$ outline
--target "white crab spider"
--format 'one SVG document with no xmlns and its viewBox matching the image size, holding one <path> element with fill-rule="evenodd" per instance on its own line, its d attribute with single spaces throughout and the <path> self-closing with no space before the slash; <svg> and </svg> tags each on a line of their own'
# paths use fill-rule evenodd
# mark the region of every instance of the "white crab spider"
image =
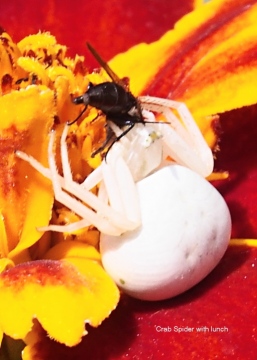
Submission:
<svg viewBox="0 0 257 360">
<path fill-rule="evenodd" d="M 61 203 L 80 216 L 83 220 L 67 225 L 48 225 L 39 229 L 43 231 L 49 230 L 63 232 L 71 232 L 93 224 L 100 232 L 111 235 L 120 235 L 126 231 L 135 229 L 141 224 L 140 207 L 135 182 L 142 179 L 155 170 L 163 166 L 168 155 L 177 163 L 185 166 L 205 177 L 213 171 L 213 156 L 200 131 L 186 106 L 182 103 L 164 99 L 146 96 L 138 98 L 143 108 L 143 114 L 146 120 L 155 122 L 155 118 L 151 110 L 163 114 L 169 124 L 136 124 L 133 129 L 112 146 L 107 156 L 107 160 L 102 162 L 100 166 L 90 174 L 82 184 L 73 181 L 68 156 L 66 141 L 69 126 L 65 125 L 61 140 L 61 159 L 63 171 L 63 176 L 58 174 L 56 164 L 54 150 L 55 132 L 51 132 L 48 150 L 48 156 L 49 168 L 46 168 L 29 155 L 17 150 L 16 155 L 29 163 L 43 175 L 52 181 L 55 198 Z M 110 125 L 117 136 L 123 132 L 112 121 Z M 98 195 L 94 195 L 90 190 L 97 185 L 99 185 Z M 170 109 L 176 110 L 181 119 L 179 120 Z"/>
</svg>

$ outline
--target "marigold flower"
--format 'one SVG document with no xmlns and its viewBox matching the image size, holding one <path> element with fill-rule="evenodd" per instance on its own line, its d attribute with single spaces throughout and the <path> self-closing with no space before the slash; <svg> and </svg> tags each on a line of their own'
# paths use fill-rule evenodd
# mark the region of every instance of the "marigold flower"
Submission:
<svg viewBox="0 0 257 360">
<path fill-rule="evenodd" d="M 0 201 L 1 207 L 0 229 L 1 233 L 0 286 L 1 296 L 0 327 L 4 333 L 15 339 L 22 339 L 26 341 L 27 335 L 35 332 L 36 319 L 53 339 L 70 346 L 77 344 L 86 333 L 85 323 L 89 323 L 96 328 L 116 306 L 119 298 L 119 292 L 115 284 L 102 268 L 98 249 L 98 233 L 93 229 L 87 229 L 79 234 L 73 234 L 81 242 L 69 241 L 67 236 L 52 237 L 48 234 L 43 235 L 37 228 L 52 221 L 68 221 L 72 214 L 64 215 L 65 211 L 57 206 L 52 215 L 53 195 L 51 184 L 30 167 L 21 162 L 15 155 L 15 151 L 22 150 L 32 154 L 43 164 L 47 165 L 47 155 L 48 135 L 54 124 L 61 129 L 63 123 L 78 116 L 81 108 L 73 105 L 70 98 L 71 94 L 79 94 L 84 92 L 88 84 L 82 57 L 77 57 L 73 60 L 65 56 L 66 48 L 56 43 L 55 38 L 47 32 L 29 36 L 16 45 L 6 33 L 2 33 L 0 46 L 2 95 L 0 99 L 0 116 L 1 120 L 0 135 L 1 167 L 0 175 L 1 183 Z M 74 145 L 73 168 L 78 180 L 84 178 L 90 171 L 89 155 L 84 154 L 84 160 L 79 155 L 83 146 L 92 150 L 94 138 L 99 131 L 96 124 L 102 123 L 102 117 L 95 122 L 96 130 L 89 124 L 88 130 L 81 133 L 77 124 L 73 125 L 80 138 L 79 150 L 77 146 L 76 135 L 70 135 L 70 148 Z M 69 307 L 77 310 L 66 313 Z M 87 140 L 91 133 L 91 143 Z"/>
<path fill-rule="evenodd" d="M 41 163 L 47 166 L 47 155 L 48 135 L 53 125 L 61 134 L 62 124 L 78 116 L 82 108 L 70 102 L 70 95 L 81 95 L 87 88 L 88 82 L 94 77 L 94 83 L 103 82 L 104 74 L 88 74 L 81 57 L 67 58 L 65 47 L 56 43 L 55 37 L 46 32 L 29 36 L 16 45 L 7 33 L 2 33 L 0 39 L 0 76 L 1 80 L 0 115 L 0 147 L 1 155 L 0 180 L 1 184 L 0 199 L 1 208 L 0 229 L 0 293 L 0 337 L 6 334 L 15 339 L 21 339 L 28 345 L 23 352 L 23 359 L 37 358 L 41 344 L 48 341 L 46 334 L 61 343 L 70 346 L 77 344 L 86 333 L 85 322 L 97 327 L 117 305 L 119 298 L 119 291 L 101 267 L 98 245 L 98 231 L 89 227 L 80 232 L 56 235 L 42 234 L 36 228 L 49 223 L 60 224 L 73 222 L 76 215 L 54 202 L 51 184 L 30 167 L 15 157 L 15 150 L 21 150 L 32 155 Z M 213 128 L 215 114 L 257 103 L 256 83 L 256 61 L 253 55 L 256 50 L 256 23 L 257 7 L 255 1 L 233 1 L 215 0 L 211 3 L 200 7 L 180 20 L 175 28 L 151 45 L 141 44 L 114 58 L 110 64 L 121 77 L 129 75 L 132 92 L 136 95 L 147 93 L 157 96 L 163 96 L 186 102 L 210 144 L 214 146 L 218 138 Z M 90 155 L 102 141 L 105 135 L 103 128 L 105 118 L 94 109 L 89 108 L 79 122 L 72 126 L 67 140 L 74 177 L 79 183 L 101 163 L 100 155 L 92 159 Z M 256 245 L 253 240 L 242 244 Z"/>
</svg>

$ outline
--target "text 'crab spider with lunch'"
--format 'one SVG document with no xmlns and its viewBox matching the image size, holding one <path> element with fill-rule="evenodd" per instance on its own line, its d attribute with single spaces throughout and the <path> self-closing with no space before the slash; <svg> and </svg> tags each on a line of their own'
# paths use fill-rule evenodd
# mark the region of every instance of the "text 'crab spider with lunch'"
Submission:
<svg viewBox="0 0 257 360">
<path fill-rule="evenodd" d="M 66 140 L 69 126 L 65 125 L 61 138 L 61 157 L 63 176 L 58 174 L 55 157 L 55 132 L 51 131 L 48 152 L 49 168 L 46 168 L 31 156 L 20 151 L 15 152 L 18 157 L 28 162 L 44 176 L 51 180 L 56 200 L 61 203 L 81 217 L 80 221 L 66 225 L 51 225 L 40 228 L 41 232 L 49 230 L 63 232 L 71 232 L 90 225 L 94 226 L 103 233 L 117 236 L 127 231 L 132 230 L 140 226 L 141 220 L 140 206 L 137 192 L 136 183 L 151 173 L 166 165 L 168 156 L 174 162 L 187 167 L 205 177 L 211 174 L 213 167 L 213 155 L 185 104 L 165 99 L 145 96 L 138 99 L 143 109 L 142 114 L 147 123 L 138 123 L 124 136 L 112 146 L 105 161 L 88 176 L 83 183 L 79 184 L 73 180 L 68 155 Z M 109 120 L 109 125 L 118 138 L 124 131 Z M 163 114 L 168 124 L 158 123 L 152 111 Z M 99 187 L 97 195 L 90 191 L 97 185 Z M 179 120 L 172 110 L 179 114 Z"/>
</svg>

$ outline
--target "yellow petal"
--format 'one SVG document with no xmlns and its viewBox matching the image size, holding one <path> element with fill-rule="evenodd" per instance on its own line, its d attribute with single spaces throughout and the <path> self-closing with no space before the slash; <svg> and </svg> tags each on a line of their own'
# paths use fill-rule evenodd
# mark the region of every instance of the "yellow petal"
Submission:
<svg viewBox="0 0 257 360">
<path fill-rule="evenodd" d="M 0 216 L 0 259 L 4 259 L 3 258 L 8 256 L 8 243 L 5 226 L 4 219 L 4 218 L 1 213 Z"/>
<path fill-rule="evenodd" d="M 49 82 L 49 81 L 46 70 L 44 65 L 38 62 L 36 59 L 28 57 L 21 57 L 17 60 L 17 64 L 27 72 L 37 76 L 39 78 L 43 85 L 44 85 L 48 86 Z"/>
<path fill-rule="evenodd" d="M 51 211 L 53 200 L 52 188 L 50 182 L 45 179 L 36 171 L 32 167 L 18 159 L 15 155 L 15 150 L 22 150 L 34 156 L 42 163 L 46 165 L 47 161 L 47 154 L 48 134 L 53 123 L 54 109 L 54 95 L 52 91 L 45 88 L 34 86 L 30 86 L 26 90 L 14 91 L 0 98 L 0 117 L 1 121 L 0 130 L 0 178 L 1 182 L 0 195 L 0 205 L 5 224 L 5 228 L 8 240 L 8 251 L 11 252 L 10 258 L 14 258 L 18 253 L 32 245 L 43 234 L 36 230 L 36 227 L 48 224 L 51 215 Z"/>
<path fill-rule="evenodd" d="M 48 259 L 57 260 L 65 259 L 67 260 L 70 258 L 80 258 L 88 260 L 94 260 L 99 262 L 101 259 L 101 257 L 98 251 L 93 246 L 77 241 L 66 241 L 58 244 L 53 247 L 45 254 L 44 259 Z"/>
<path fill-rule="evenodd" d="M 29 35 L 23 39 L 18 43 L 18 47 L 24 56 L 32 56 L 37 58 L 40 63 L 46 63 L 50 61 L 49 65 L 54 61 L 52 60 L 62 61 L 65 55 L 66 51 L 66 47 L 56 43 L 56 38 L 48 32 L 40 32 L 37 34 Z"/>
<path fill-rule="evenodd" d="M 0 273 L 2 273 L 2 272 L 15 266 L 14 262 L 7 258 L 1 258 L 0 261 Z"/>
<path fill-rule="evenodd" d="M 248 246 L 257 247 L 257 239 L 237 239 L 233 238 L 235 239 L 231 239 L 229 243 L 230 246 Z"/>
<path fill-rule="evenodd" d="M 85 322 L 97 327 L 105 319 L 116 306 L 119 298 L 119 292 L 116 286 L 102 268 L 97 261 L 74 258 L 67 261 L 45 260 L 24 263 L 4 272 L 0 276 L 0 326 L 6 334 L 16 339 L 24 339 L 33 327 L 33 319 L 36 318 L 47 332 L 50 337 L 68 346 L 74 346 L 80 341 L 82 336 L 86 334 Z"/>
</svg>

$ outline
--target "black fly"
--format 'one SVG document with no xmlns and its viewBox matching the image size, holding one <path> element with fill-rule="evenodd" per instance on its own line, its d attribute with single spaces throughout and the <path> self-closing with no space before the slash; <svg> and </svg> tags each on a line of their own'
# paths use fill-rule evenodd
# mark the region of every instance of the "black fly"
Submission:
<svg viewBox="0 0 257 360">
<path fill-rule="evenodd" d="M 112 80 L 112 82 L 106 82 L 96 85 L 90 84 L 88 89 L 84 94 L 73 99 L 73 104 L 84 104 L 85 108 L 76 119 L 68 124 L 73 124 L 84 113 L 88 105 L 92 106 L 102 111 L 106 115 L 106 119 L 113 122 L 115 124 L 121 129 L 126 126 L 126 129 L 117 137 L 113 138 L 113 133 L 110 127 L 107 128 L 107 138 L 103 145 L 91 155 L 94 156 L 105 148 L 111 140 L 113 140 L 107 151 L 108 152 L 114 143 L 118 141 L 132 129 L 136 123 L 146 123 L 144 120 L 139 102 L 131 93 L 128 89 L 124 81 L 123 81 L 118 77 L 90 44 L 87 45 L 90 51 L 109 76 Z"/>
</svg>

